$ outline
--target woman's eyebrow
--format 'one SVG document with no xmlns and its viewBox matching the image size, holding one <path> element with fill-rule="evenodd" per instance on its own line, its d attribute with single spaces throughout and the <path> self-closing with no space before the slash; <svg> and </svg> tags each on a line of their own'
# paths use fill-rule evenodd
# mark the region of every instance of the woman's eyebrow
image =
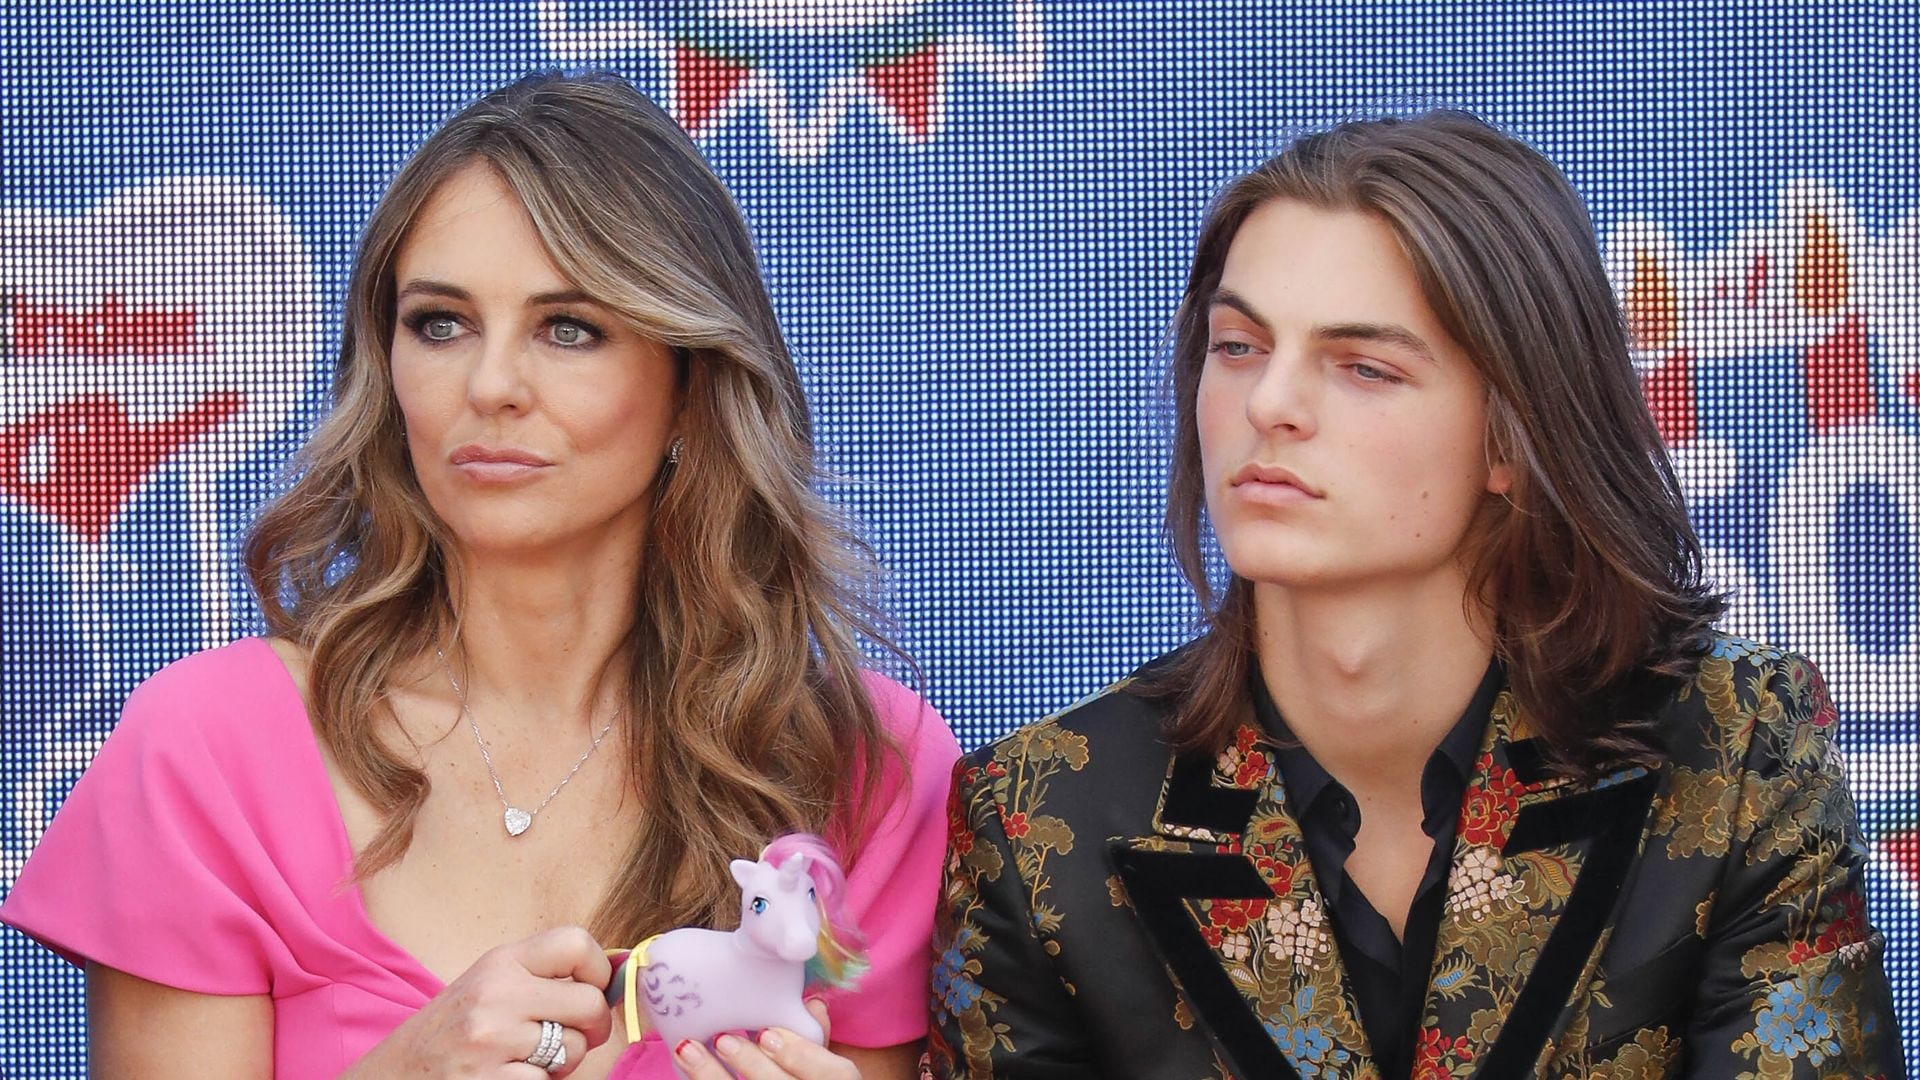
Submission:
<svg viewBox="0 0 1920 1080">
<path fill-rule="evenodd" d="M 1352 340 L 1376 342 L 1404 348 L 1429 363 L 1439 363 L 1436 354 L 1424 339 L 1407 328 L 1396 324 L 1362 323 L 1356 322 L 1331 324 L 1315 327 L 1313 337 L 1323 340 Z"/>
<path fill-rule="evenodd" d="M 448 283 L 430 279 L 413 279 L 398 291 L 396 299 L 403 299 L 414 295 L 434 296 L 464 301 L 471 301 L 471 294 L 463 289 Z"/>
<path fill-rule="evenodd" d="M 587 294 L 577 289 L 569 289 L 535 294 L 528 298 L 528 306 L 539 306 L 565 304 L 597 303 Z"/>
<path fill-rule="evenodd" d="M 435 296 L 467 302 L 472 302 L 472 294 L 461 287 L 433 279 L 415 279 L 407 283 L 398 293 L 396 299 L 402 299 L 416 295 Z M 589 295 L 577 289 L 565 289 L 534 294 L 527 298 L 525 305 L 531 307 L 569 304 L 596 303 Z"/>
</svg>

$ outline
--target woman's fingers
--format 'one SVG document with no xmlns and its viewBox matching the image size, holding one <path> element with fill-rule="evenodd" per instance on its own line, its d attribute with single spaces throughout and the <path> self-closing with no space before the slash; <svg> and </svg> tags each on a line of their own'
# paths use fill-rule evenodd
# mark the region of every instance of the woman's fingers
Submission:
<svg viewBox="0 0 1920 1080">
<path fill-rule="evenodd" d="M 509 946 L 514 958 L 532 974 L 550 978 L 569 978 L 604 991 L 610 981 L 612 969 L 610 961 L 600 946 L 586 930 L 578 927 L 564 927 L 542 932 Z"/>
<path fill-rule="evenodd" d="M 556 1076 L 565 1076 L 576 1070 L 592 1047 L 588 1038 L 582 1031 L 570 1026 L 565 1026 L 563 1021 L 562 1042 L 565 1049 L 565 1066 L 549 1074 Z M 511 1051 L 518 1062 L 532 1056 L 540 1043 L 542 1025 L 536 1021 L 525 1024 L 516 1033 L 515 1042 Z"/>
<path fill-rule="evenodd" d="M 612 1013 L 599 991 L 587 984 L 561 979 L 536 979 L 525 992 L 520 1007 L 537 1028 L 539 1020 L 552 1020 L 582 1033 L 589 1047 L 596 1047 L 611 1037 Z"/>
<path fill-rule="evenodd" d="M 733 1080 L 733 1075 L 700 1041 L 684 1040 L 674 1050 L 674 1056 L 680 1068 L 690 1080 Z"/>
<path fill-rule="evenodd" d="M 820 997 L 808 997 L 803 1003 L 804 1007 L 820 1026 L 822 1034 L 821 1039 L 821 1045 L 831 1045 L 831 1027 L 829 1009 L 824 999 Z"/>
<path fill-rule="evenodd" d="M 716 1049 L 720 1057 L 744 1080 L 858 1080 L 858 1069 L 849 1061 L 791 1032 L 775 1028 L 763 1032 L 759 1046 L 735 1035 L 722 1035 L 716 1041 Z"/>
<path fill-rule="evenodd" d="M 852 1063 L 829 1049 L 787 1029 L 775 1027 L 762 1031 L 756 1048 L 782 1071 L 773 1075 L 794 1077 L 805 1080 L 857 1080 L 860 1071 Z M 824 1006 L 818 1010 L 810 1009 L 825 1028 Z"/>
</svg>

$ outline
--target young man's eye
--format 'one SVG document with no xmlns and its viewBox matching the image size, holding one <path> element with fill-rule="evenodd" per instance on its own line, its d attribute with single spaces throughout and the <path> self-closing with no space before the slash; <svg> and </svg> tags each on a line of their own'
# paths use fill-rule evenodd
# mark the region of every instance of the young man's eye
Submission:
<svg viewBox="0 0 1920 1080">
<path fill-rule="evenodd" d="M 1210 344 L 1207 351 L 1212 354 L 1223 356 L 1229 358 L 1243 358 L 1251 353 L 1253 346 L 1245 342 L 1233 341 L 1215 341 Z"/>
<path fill-rule="evenodd" d="M 1383 368 L 1363 362 L 1359 362 L 1349 365 L 1349 369 L 1362 381 L 1392 384 L 1403 381 L 1399 376 Z"/>
</svg>

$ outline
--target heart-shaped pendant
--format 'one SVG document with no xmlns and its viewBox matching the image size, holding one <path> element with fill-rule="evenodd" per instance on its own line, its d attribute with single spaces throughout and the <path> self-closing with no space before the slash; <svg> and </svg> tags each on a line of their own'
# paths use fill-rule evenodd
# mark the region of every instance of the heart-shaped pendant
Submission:
<svg viewBox="0 0 1920 1080">
<path fill-rule="evenodd" d="M 529 828 L 532 822 L 532 817 L 527 811 L 514 807 L 508 807 L 504 813 L 504 825 L 510 836 L 519 836 Z"/>
</svg>

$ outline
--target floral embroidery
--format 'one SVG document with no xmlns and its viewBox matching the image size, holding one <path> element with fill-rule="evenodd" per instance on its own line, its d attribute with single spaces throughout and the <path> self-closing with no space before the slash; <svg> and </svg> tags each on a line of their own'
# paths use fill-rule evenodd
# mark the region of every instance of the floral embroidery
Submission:
<svg viewBox="0 0 1920 1080">
<path fill-rule="evenodd" d="M 1512 770 L 1494 762 L 1491 753 L 1483 753 L 1476 767 L 1476 774 L 1485 778 L 1484 782 L 1469 789 L 1462 805 L 1457 831 L 1461 841 L 1477 847 L 1498 846 L 1503 842 L 1517 813 L 1522 786 Z"/>
<path fill-rule="evenodd" d="M 1465 1035 L 1449 1037 L 1442 1031 L 1432 1028 L 1424 1028 L 1419 1033 L 1412 1072 L 1413 1080 L 1434 1080 L 1453 1076 L 1473 1064 L 1472 1047 Z"/>
<path fill-rule="evenodd" d="M 1504 872 L 1501 856 L 1492 848 L 1477 847 L 1469 850 L 1452 865 L 1447 887 L 1446 911 L 1449 915 L 1480 921 L 1486 919 L 1498 905 L 1503 905 L 1519 891 L 1519 881 L 1510 874 Z"/>
<path fill-rule="evenodd" d="M 1304 986 L 1296 994 L 1288 1007 L 1278 1017 L 1264 1021 L 1266 1031 L 1301 1078 L 1334 1077 L 1344 1075 L 1340 1067 L 1348 1063 L 1353 1055 L 1336 1042 L 1334 1033 L 1313 1019 L 1316 987 Z"/>
<path fill-rule="evenodd" d="M 1283 901 L 1268 909 L 1266 920 L 1269 935 L 1268 950 L 1274 957 L 1287 959 L 1297 967 L 1310 967 L 1330 961 L 1333 943 L 1322 904 L 1317 897 L 1309 897 L 1297 903 L 1291 900 Z"/>
<path fill-rule="evenodd" d="M 1804 1054 L 1815 1066 L 1839 1053 L 1831 1013 L 1816 1001 L 1809 999 L 1802 979 L 1794 979 L 1771 989 L 1758 1013 L 1755 1031 L 1741 1041 L 1751 1040 L 1768 1051 L 1792 1059 Z M 1838 977 L 1829 977 L 1836 984 Z"/>
<path fill-rule="evenodd" d="M 1234 742 L 1221 752 L 1216 763 L 1216 775 L 1235 788 L 1252 789 L 1266 782 L 1275 772 L 1274 759 L 1270 753 L 1257 747 L 1262 737 L 1258 729 L 1243 724 L 1235 733 Z"/>
<path fill-rule="evenodd" d="M 1657 718 L 1671 759 L 1654 770 L 1623 767 L 1589 782 L 1550 776 L 1522 783 L 1509 749 L 1532 731 L 1510 694 L 1499 694 L 1462 806 L 1412 1073 L 1423 1080 L 1461 1080 L 1482 1068 L 1538 969 L 1586 867 L 1591 846 L 1576 803 L 1532 819 L 1547 804 L 1629 784 L 1658 784 L 1621 909 L 1578 963 L 1551 1039 L 1513 1075 L 1619 1080 L 1665 1077 L 1685 1063 L 1701 1075 L 1736 1077 L 1868 1077 L 1888 1072 L 1892 1016 L 1858 879 L 1865 856 L 1832 739 L 1834 708 L 1817 671 L 1801 657 L 1734 639 L 1722 639 Z M 1074 1010 L 1138 1005 L 1131 990 L 1146 973 L 1101 968 L 1110 933 L 1133 916 L 1127 890 L 1106 864 L 1071 894 L 1104 901 L 1062 911 L 1051 876 L 1078 844 L 1115 838 L 1139 851 L 1245 858 L 1271 896 L 1186 899 L 1173 913 L 1194 949 L 1206 947 L 1280 1056 L 1313 1080 L 1378 1080 L 1308 857 L 1263 733 L 1244 725 L 1212 763 L 1214 785 L 1256 793 L 1244 825 L 1115 824 L 1097 776 L 1075 780 L 1072 797 L 1048 804 L 1052 778 L 1088 768 L 1088 736 L 1132 754 L 1148 743 L 1095 728 L 1098 716 L 1074 730 L 1048 720 L 969 757 L 948 816 L 954 837 L 930 994 L 938 1023 L 931 1054 L 938 1077 L 1004 1074 L 1031 1042 L 1059 1051 L 1058 1012 L 1028 1014 L 1002 997 L 1036 976 L 1030 957 L 1073 955 L 1077 988 L 1065 988 Z M 1219 1029 L 1178 994 L 1160 1039 L 1213 1039 Z M 996 881 L 994 919 L 984 918 L 982 887 Z M 1520 850 L 1507 843 L 1521 821 L 1535 839 Z M 1217 1042 L 1195 1059 L 1221 1061 Z M 1752 944 L 1730 943 L 1729 926 Z"/>
<path fill-rule="evenodd" d="M 956 1015 L 974 1007 L 982 997 L 982 990 L 971 976 L 979 972 L 979 962 L 967 960 L 968 945 L 975 932 L 970 928 L 962 928 L 954 942 L 941 951 L 932 972 L 932 986 L 935 1007 Z"/>
</svg>

